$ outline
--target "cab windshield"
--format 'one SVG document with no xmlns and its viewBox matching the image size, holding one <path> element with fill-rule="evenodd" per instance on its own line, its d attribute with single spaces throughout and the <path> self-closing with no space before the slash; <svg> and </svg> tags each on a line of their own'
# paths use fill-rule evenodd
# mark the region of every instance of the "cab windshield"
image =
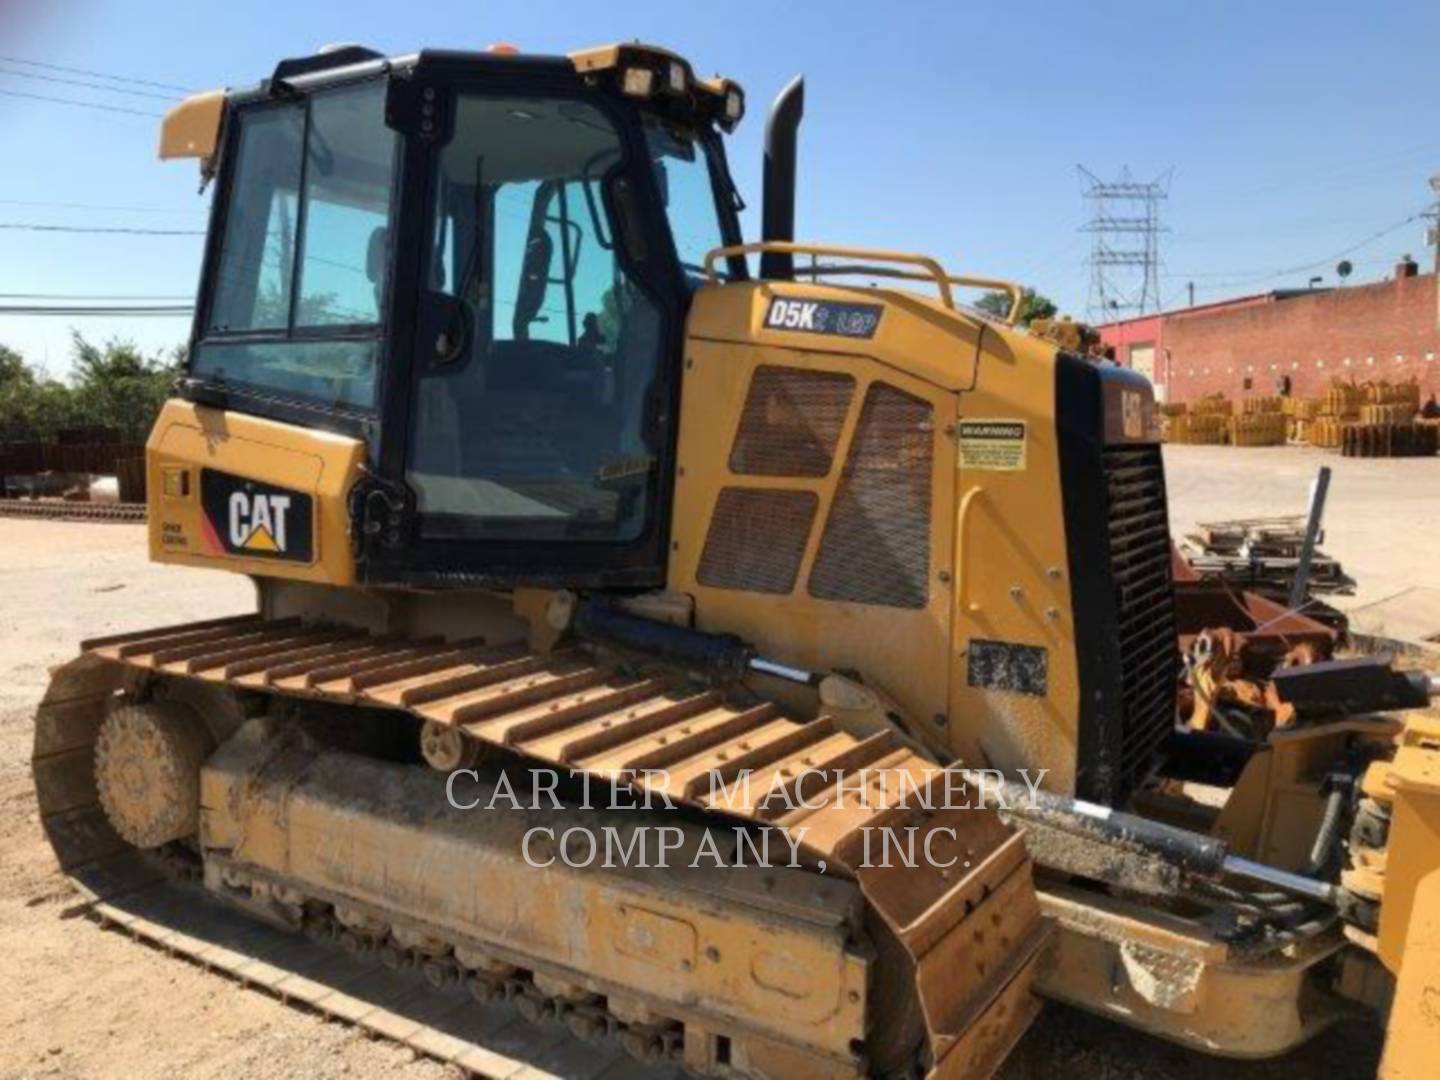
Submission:
<svg viewBox="0 0 1440 1080">
<path fill-rule="evenodd" d="M 721 199 L 731 199 L 727 175 L 710 140 L 666 124 L 658 118 L 647 115 L 645 119 L 646 140 L 680 263 L 692 285 L 700 284 L 705 274 L 704 259 L 707 253 L 726 244 L 720 216 Z M 715 266 L 718 276 L 728 277 L 728 267 L 721 261 Z"/>
<path fill-rule="evenodd" d="M 656 463 L 659 451 L 657 375 L 664 346 L 660 308 L 625 268 L 609 184 L 620 174 L 623 155 L 621 136 L 605 112 L 579 100 L 458 94 L 453 138 L 438 154 L 426 288 L 449 299 L 460 313 L 455 355 L 416 359 L 415 402 L 407 480 L 417 496 L 422 536 L 438 539 L 629 541 L 642 534 L 657 491 Z"/>
</svg>

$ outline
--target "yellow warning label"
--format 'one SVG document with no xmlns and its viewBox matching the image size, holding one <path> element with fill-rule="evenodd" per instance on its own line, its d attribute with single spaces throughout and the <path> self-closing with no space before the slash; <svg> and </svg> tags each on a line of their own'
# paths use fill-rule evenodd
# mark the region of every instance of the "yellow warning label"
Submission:
<svg viewBox="0 0 1440 1080">
<path fill-rule="evenodd" d="M 996 471 L 1020 471 L 1026 467 L 1026 421 L 999 419 L 974 419 L 960 421 L 958 428 L 958 457 L 961 468 Z"/>
</svg>

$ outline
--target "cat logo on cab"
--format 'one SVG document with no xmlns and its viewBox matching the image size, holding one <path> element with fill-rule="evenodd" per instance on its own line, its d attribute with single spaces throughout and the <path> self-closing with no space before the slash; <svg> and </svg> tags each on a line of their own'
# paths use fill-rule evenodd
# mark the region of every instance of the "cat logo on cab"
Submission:
<svg viewBox="0 0 1440 1080">
<path fill-rule="evenodd" d="M 309 563 L 313 558 L 311 497 L 306 494 L 206 468 L 201 475 L 201 499 L 205 517 L 205 540 L 216 553 Z"/>
<path fill-rule="evenodd" d="M 252 496 L 243 491 L 235 491 L 229 497 L 229 538 L 232 545 L 255 552 L 282 553 L 286 550 L 287 533 L 287 520 L 292 496 L 256 494 Z"/>
</svg>

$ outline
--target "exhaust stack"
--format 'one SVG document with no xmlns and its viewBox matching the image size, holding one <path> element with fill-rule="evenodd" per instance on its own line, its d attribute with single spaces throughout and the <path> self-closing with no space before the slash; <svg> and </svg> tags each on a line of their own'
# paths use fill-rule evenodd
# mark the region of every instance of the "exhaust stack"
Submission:
<svg viewBox="0 0 1440 1080">
<path fill-rule="evenodd" d="M 804 112 L 804 77 L 797 76 L 782 89 L 772 104 L 767 119 L 764 145 L 762 235 L 763 241 L 794 241 L 797 133 Z M 764 251 L 760 263 L 760 277 L 767 279 L 792 279 L 794 275 L 792 254 Z"/>
</svg>

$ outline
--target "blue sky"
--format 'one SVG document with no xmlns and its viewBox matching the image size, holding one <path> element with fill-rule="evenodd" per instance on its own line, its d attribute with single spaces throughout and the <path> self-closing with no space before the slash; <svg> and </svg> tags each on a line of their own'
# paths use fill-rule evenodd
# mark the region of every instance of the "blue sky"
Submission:
<svg viewBox="0 0 1440 1080">
<path fill-rule="evenodd" d="M 798 227 L 800 238 L 926 251 L 957 271 L 1021 279 L 1081 313 L 1086 300 L 1088 244 L 1076 164 L 1107 177 L 1126 165 L 1141 179 L 1175 168 L 1165 216 L 1163 298 L 1179 304 L 1191 279 L 1201 300 L 1299 284 L 1320 271 L 1333 281 L 1332 257 L 1426 207 L 1429 176 L 1440 171 L 1440 132 L 1431 45 L 1440 38 L 1440 5 L 1431 0 L 1365 5 L 1330 1 L 1190 4 L 1101 0 L 1023 10 L 1004 4 L 886 2 L 764 3 L 559 2 L 496 0 L 302 3 L 129 0 L 0 0 L 0 55 L 198 88 L 252 83 L 284 56 L 306 53 L 327 42 L 357 41 L 397 54 L 423 45 L 480 48 L 500 39 L 542 53 L 637 37 L 687 54 L 702 75 L 719 70 L 747 86 L 752 112 L 729 145 L 734 174 L 751 207 L 746 233 L 756 232 L 764 107 L 789 75 L 807 75 L 807 117 L 802 130 Z M 154 157 L 158 120 L 0 94 L 0 222 L 203 230 L 207 199 L 196 197 L 193 162 L 162 165 Z M 193 293 L 201 248 L 197 236 L 77 235 L 0 229 L 0 294 L 188 296 Z M 70 326 L 160 349 L 188 334 L 187 321 L 0 317 L 0 339 L 58 375 L 67 371 Z M 19 77 L 15 71 L 84 78 L 0 61 L 0 88 L 159 112 L 165 101 Z M 1397 228 L 1350 254 L 1356 281 L 1378 278 L 1405 251 L 1427 263 L 1422 221 Z M 78 209 L 40 204 L 73 203 L 126 209 Z M 1275 273 L 1323 260 L 1324 267 Z"/>
</svg>

